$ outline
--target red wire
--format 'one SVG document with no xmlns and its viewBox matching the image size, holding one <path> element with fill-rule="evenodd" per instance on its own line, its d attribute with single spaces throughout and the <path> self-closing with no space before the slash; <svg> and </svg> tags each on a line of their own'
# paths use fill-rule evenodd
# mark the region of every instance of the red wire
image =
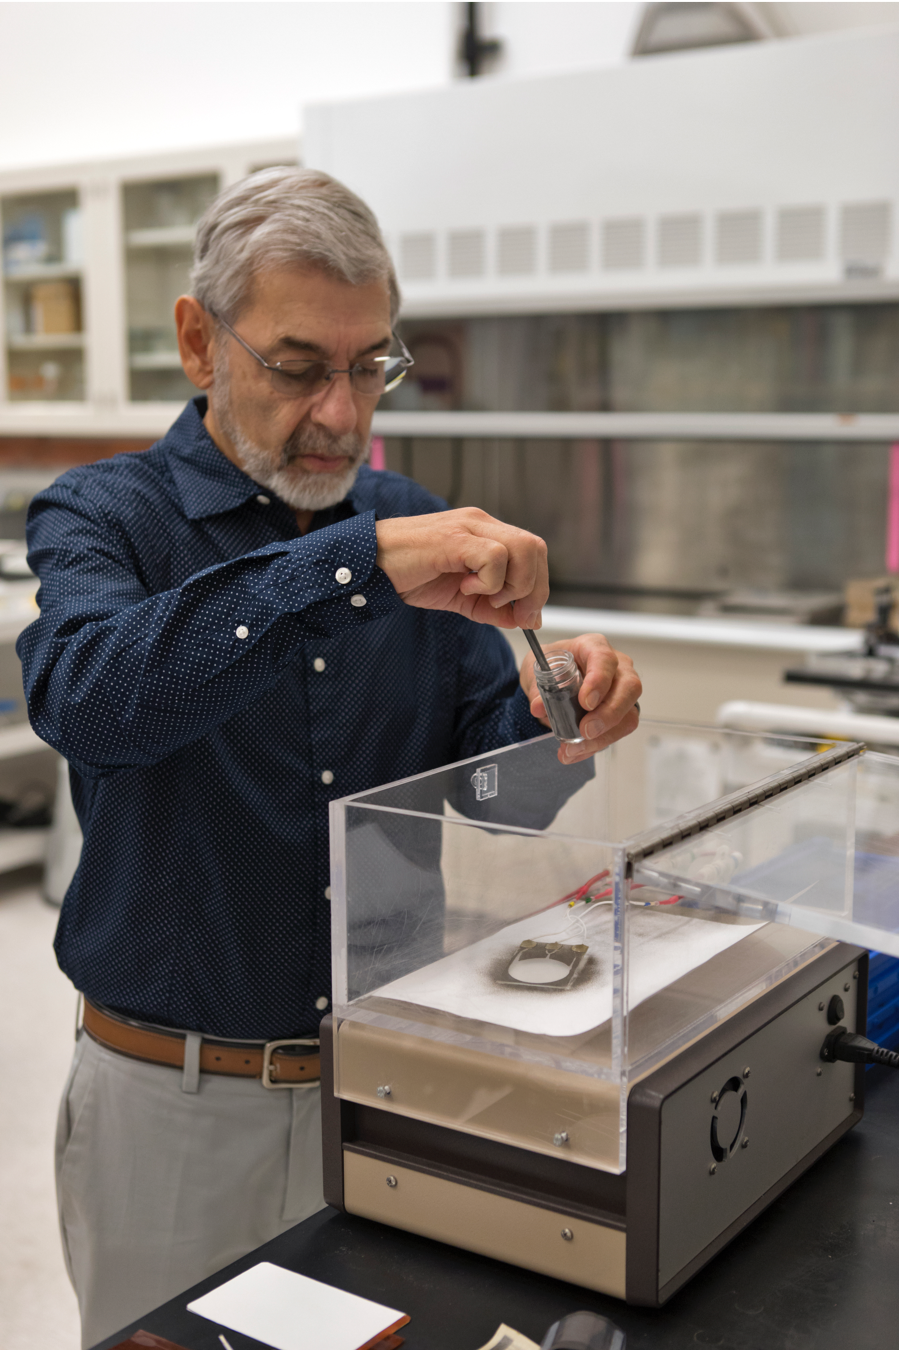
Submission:
<svg viewBox="0 0 899 1350">
<path fill-rule="evenodd" d="M 608 868 L 592 877 L 580 887 L 547 906 L 547 910 L 570 901 L 580 901 L 586 897 L 589 903 L 604 899 L 614 894 L 614 888 L 610 887 L 591 896 L 586 895 L 591 886 L 611 875 Z M 673 895 L 664 900 L 658 901 L 657 905 L 669 905 L 679 902 L 683 897 L 678 895 Z M 639 883 L 632 886 L 632 890 L 644 888 L 644 884 Z"/>
</svg>

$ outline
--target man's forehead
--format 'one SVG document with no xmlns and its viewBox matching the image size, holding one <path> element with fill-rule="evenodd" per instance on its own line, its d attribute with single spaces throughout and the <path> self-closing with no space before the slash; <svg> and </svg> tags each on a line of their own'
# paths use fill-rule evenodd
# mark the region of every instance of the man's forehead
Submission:
<svg viewBox="0 0 899 1350">
<path fill-rule="evenodd" d="M 318 334 L 338 331 L 345 328 L 383 327 L 388 335 L 390 330 L 390 297 L 386 278 L 355 284 L 323 268 L 296 265 L 263 270 L 254 275 L 242 309 L 242 315 L 263 322 L 280 336 Z"/>
</svg>

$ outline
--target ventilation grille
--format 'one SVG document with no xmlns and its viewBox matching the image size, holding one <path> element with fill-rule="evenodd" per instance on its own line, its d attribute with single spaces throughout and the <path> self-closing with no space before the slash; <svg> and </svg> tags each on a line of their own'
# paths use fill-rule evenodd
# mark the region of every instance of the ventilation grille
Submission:
<svg viewBox="0 0 899 1350">
<path fill-rule="evenodd" d="M 498 246 L 497 269 L 500 275 L 520 275 L 533 274 L 536 270 L 537 246 L 537 229 L 531 225 L 522 227 L 505 227 L 498 231 Z"/>
<path fill-rule="evenodd" d="M 658 226 L 658 250 L 659 264 L 663 267 L 673 267 L 696 266 L 701 263 L 702 247 L 702 218 L 698 215 L 673 215 L 660 218 Z"/>
<path fill-rule="evenodd" d="M 436 239 L 433 233 L 403 234 L 400 239 L 400 267 L 402 278 L 409 280 L 430 280 L 436 276 Z"/>
<path fill-rule="evenodd" d="M 461 278 L 482 276 L 485 271 L 486 249 L 484 232 L 479 230 L 450 231 L 448 238 L 448 270 L 451 277 Z"/>
<path fill-rule="evenodd" d="M 875 274 L 880 271 L 889 254 L 891 229 L 891 207 L 889 202 L 849 203 L 843 207 L 841 215 L 841 257 L 848 274 L 856 273 Z"/>
<path fill-rule="evenodd" d="M 495 255 L 486 228 L 449 230 L 439 248 L 446 248 L 445 273 L 451 279 L 486 277 L 488 269 L 505 278 L 553 274 L 585 274 L 600 268 L 607 272 L 644 269 L 649 265 L 663 269 L 696 268 L 713 259 L 719 267 L 760 263 L 772 257 L 779 263 L 821 262 L 835 249 L 837 220 L 830 226 L 825 205 L 782 206 L 770 215 L 759 208 L 720 211 L 711 219 L 697 212 L 660 215 L 655 223 L 655 257 L 650 257 L 648 221 L 640 216 L 608 218 L 600 223 L 598 258 L 593 226 L 589 220 L 562 222 L 547 226 L 519 225 L 498 228 L 495 238 Z M 839 255 L 848 277 L 880 276 L 893 251 L 893 202 L 883 200 L 843 204 L 839 218 Z M 433 231 L 403 234 L 397 239 L 400 273 L 405 282 L 432 281 L 438 276 L 438 234 Z M 715 235 L 706 244 L 706 218 Z"/>
<path fill-rule="evenodd" d="M 763 229 L 761 212 L 756 210 L 735 212 L 725 212 L 718 215 L 716 222 L 716 261 L 723 265 L 761 262 Z"/>
<path fill-rule="evenodd" d="M 823 206 L 787 207 L 779 211 L 777 219 L 777 245 L 776 252 L 778 261 L 818 261 L 824 258 L 825 228 L 825 211 Z"/>
<path fill-rule="evenodd" d="M 551 272 L 561 273 L 568 272 L 586 272 L 590 264 L 590 225 L 586 222 L 551 225 L 549 237 L 549 267 Z"/>
<path fill-rule="evenodd" d="M 607 270 L 617 270 L 641 268 L 645 265 L 646 243 L 646 233 L 645 222 L 639 218 L 622 218 L 603 221 L 601 233 L 602 245 L 602 267 Z"/>
</svg>

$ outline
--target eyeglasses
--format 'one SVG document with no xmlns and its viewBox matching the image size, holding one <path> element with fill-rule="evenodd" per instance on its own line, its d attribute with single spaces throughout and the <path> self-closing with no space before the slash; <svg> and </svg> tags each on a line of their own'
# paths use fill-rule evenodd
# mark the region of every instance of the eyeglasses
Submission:
<svg viewBox="0 0 899 1350">
<path fill-rule="evenodd" d="M 222 318 L 213 311 L 206 311 L 270 374 L 273 389 L 282 397 L 295 399 L 313 397 L 328 385 L 336 374 L 348 373 L 353 390 L 364 397 L 376 399 L 399 384 L 414 361 L 402 340 L 396 333 L 391 334 L 400 349 L 400 355 L 374 356 L 345 369 L 330 368 L 325 361 L 287 361 L 270 364 L 257 352 Z"/>
</svg>

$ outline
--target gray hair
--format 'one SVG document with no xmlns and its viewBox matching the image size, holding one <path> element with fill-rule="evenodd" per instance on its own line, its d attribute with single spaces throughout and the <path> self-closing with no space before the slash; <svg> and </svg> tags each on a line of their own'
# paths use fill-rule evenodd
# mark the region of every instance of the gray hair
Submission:
<svg viewBox="0 0 899 1350">
<path fill-rule="evenodd" d="M 318 170 L 275 167 L 255 172 L 217 195 L 198 223 L 190 281 L 192 293 L 205 309 L 232 321 L 247 299 L 254 275 L 261 270 L 295 264 L 317 267 L 331 272 L 356 286 L 383 279 L 389 288 L 392 323 L 400 308 L 400 294 L 395 271 L 373 212 L 360 198 L 328 174 Z"/>
</svg>

